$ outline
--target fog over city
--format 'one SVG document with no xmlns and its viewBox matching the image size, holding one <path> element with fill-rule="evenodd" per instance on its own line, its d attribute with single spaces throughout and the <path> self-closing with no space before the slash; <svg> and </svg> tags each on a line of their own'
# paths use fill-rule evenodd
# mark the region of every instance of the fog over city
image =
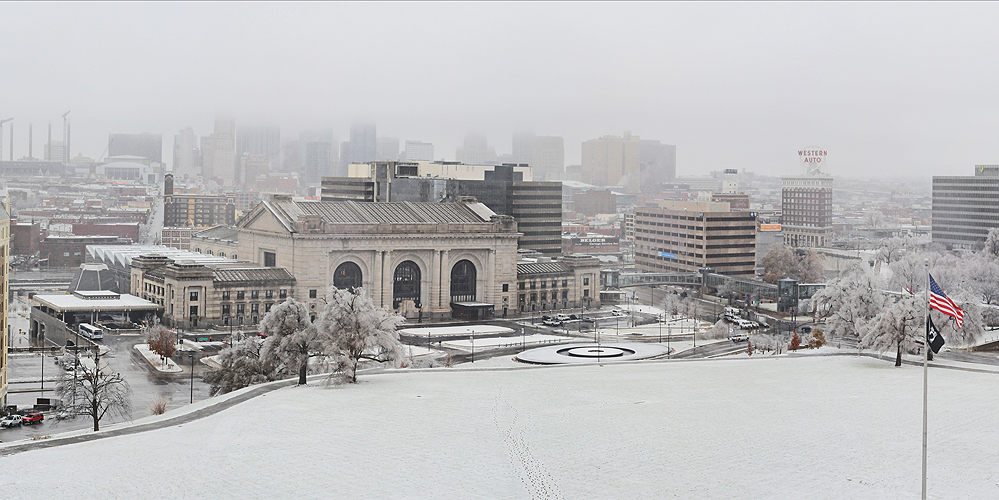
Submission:
<svg viewBox="0 0 999 500">
<path fill-rule="evenodd" d="M 35 155 L 39 155 L 49 121 L 60 139 L 61 115 L 68 110 L 72 131 L 71 154 L 98 158 L 112 132 L 164 134 L 164 163 L 169 166 L 173 134 L 190 125 L 198 135 L 210 134 L 216 113 L 229 113 L 238 125 L 280 124 L 283 141 L 311 128 L 330 127 L 339 140 L 347 140 L 351 123 L 362 119 L 377 124 L 378 134 L 434 143 L 436 159 L 452 160 L 466 133 L 483 133 L 498 153 L 509 153 L 512 135 L 521 131 L 565 137 L 565 164 L 579 164 L 581 141 L 624 132 L 677 145 L 677 174 L 700 175 L 726 167 L 773 175 L 793 173 L 798 169 L 797 149 L 816 144 L 829 151 L 829 172 L 841 176 L 918 176 L 967 171 L 975 164 L 996 163 L 996 85 L 999 69 L 990 59 L 996 44 L 993 29 L 999 6 L 991 3 L 640 3 L 5 3 L 0 7 L 4 46 L 0 54 L 0 118 L 16 118 L 4 127 L 4 159 L 9 155 L 11 125 L 15 159 L 27 155 L 27 124 L 34 125 Z"/>
</svg>

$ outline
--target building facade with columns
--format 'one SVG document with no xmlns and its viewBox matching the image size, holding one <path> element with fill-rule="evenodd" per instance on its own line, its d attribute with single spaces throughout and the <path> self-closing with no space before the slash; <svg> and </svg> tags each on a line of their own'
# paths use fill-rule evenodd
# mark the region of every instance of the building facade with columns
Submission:
<svg viewBox="0 0 999 500">
<path fill-rule="evenodd" d="M 409 318 L 445 319 L 452 318 L 479 319 L 513 314 L 516 310 L 517 256 L 518 226 L 512 217 L 497 215 L 483 204 L 471 201 L 448 203 L 391 202 L 387 203 L 302 201 L 278 195 L 262 202 L 237 223 L 235 234 L 224 243 L 231 253 L 234 246 L 240 258 L 267 267 L 281 267 L 290 271 L 296 279 L 295 297 L 305 303 L 316 315 L 322 310 L 327 289 L 331 286 L 342 288 L 363 287 L 378 306 L 398 312 Z M 220 242 L 194 242 L 207 249 Z"/>
</svg>

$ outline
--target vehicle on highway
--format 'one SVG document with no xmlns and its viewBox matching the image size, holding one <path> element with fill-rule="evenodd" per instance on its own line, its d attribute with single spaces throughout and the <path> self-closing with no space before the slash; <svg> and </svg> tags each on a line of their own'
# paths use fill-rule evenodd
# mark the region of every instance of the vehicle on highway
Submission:
<svg viewBox="0 0 999 500">
<path fill-rule="evenodd" d="M 22 423 L 22 415 L 10 415 L 0 420 L 0 428 L 6 428 L 16 426 L 20 426 Z"/>
<path fill-rule="evenodd" d="M 103 330 L 96 326 L 86 323 L 81 323 L 78 328 L 79 334 L 82 336 L 92 340 L 99 340 L 103 338 Z"/>
<path fill-rule="evenodd" d="M 32 412 L 27 414 L 22 417 L 22 425 L 32 425 L 36 423 L 41 423 L 44 419 L 44 415 L 39 412 Z"/>
<path fill-rule="evenodd" d="M 749 337 L 748 333 L 742 332 L 741 332 L 733 334 L 728 339 L 734 342 L 739 342 L 748 341 Z"/>
</svg>

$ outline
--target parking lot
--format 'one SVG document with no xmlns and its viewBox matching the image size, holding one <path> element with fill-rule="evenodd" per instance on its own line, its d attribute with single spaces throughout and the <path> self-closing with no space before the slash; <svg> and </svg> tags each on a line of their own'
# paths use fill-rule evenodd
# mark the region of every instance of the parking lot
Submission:
<svg viewBox="0 0 999 500">
<path fill-rule="evenodd" d="M 164 375 L 154 370 L 132 347 L 144 340 L 138 335 L 105 335 L 102 342 L 107 348 L 107 355 L 102 357 L 102 364 L 106 361 L 110 369 L 121 374 L 132 390 L 132 419 L 140 418 L 151 414 L 152 403 L 162 397 L 166 400 L 168 410 L 189 404 L 191 399 L 191 360 L 188 354 L 178 354 L 174 358 L 184 369 L 182 373 Z M 55 389 L 59 381 L 67 372 L 57 365 L 53 354 L 27 353 L 9 353 L 8 358 L 8 405 L 16 405 L 20 408 L 33 406 L 38 398 L 57 398 Z M 55 418 L 58 411 L 45 412 L 44 423 L 34 425 L 0 429 L 0 441 L 8 442 L 72 430 L 92 427 L 92 422 L 86 417 L 77 417 L 60 421 Z M 193 397 L 195 401 L 209 397 L 209 388 L 201 379 L 203 364 L 196 360 L 193 382 Z M 27 320 L 18 314 L 10 314 L 10 320 L 15 338 L 19 329 L 26 330 Z M 25 336 L 12 342 L 15 347 L 24 345 L 27 341 Z M 101 422 L 102 426 L 115 422 L 116 417 L 108 416 Z"/>
</svg>

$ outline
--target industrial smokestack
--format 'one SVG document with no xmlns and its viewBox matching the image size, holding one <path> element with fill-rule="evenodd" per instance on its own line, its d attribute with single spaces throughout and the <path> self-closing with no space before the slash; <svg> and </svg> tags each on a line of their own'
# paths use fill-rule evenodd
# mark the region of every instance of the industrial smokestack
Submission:
<svg viewBox="0 0 999 500">
<path fill-rule="evenodd" d="M 52 133 L 51 122 L 49 122 L 48 127 L 48 134 L 47 147 L 44 153 L 44 161 L 51 161 L 52 149 Z"/>
<path fill-rule="evenodd" d="M 33 160 L 32 149 L 33 144 L 32 143 L 33 138 L 32 133 L 32 125 L 33 124 L 29 123 L 29 132 L 28 136 L 29 138 L 28 151 L 28 155 L 29 161 Z"/>
<path fill-rule="evenodd" d="M 10 130 L 11 128 L 10 137 L 10 144 L 9 161 L 13 161 L 13 156 L 14 140 L 13 125 L 11 122 L 11 125 Z"/>
<path fill-rule="evenodd" d="M 71 158 L 70 153 L 70 128 L 71 124 L 67 123 L 66 128 L 66 139 L 64 147 L 64 155 L 65 159 L 64 163 L 68 163 Z"/>
</svg>

